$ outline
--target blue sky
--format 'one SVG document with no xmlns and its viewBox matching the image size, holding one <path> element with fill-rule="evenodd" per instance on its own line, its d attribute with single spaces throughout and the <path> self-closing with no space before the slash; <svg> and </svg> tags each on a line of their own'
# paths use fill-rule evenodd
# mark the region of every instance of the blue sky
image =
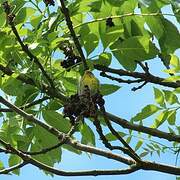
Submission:
<svg viewBox="0 0 180 180">
<path fill-rule="evenodd" d="M 146 105 L 154 102 L 153 89 L 154 85 L 148 84 L 141 89 L 135 92 L 131 91 L 132 86 L 123 84 L 121 84 L 122 88 L 117 92 L 112 95 L 106 97 L 106 109 L 107 111 L 124 118 L 129 119 L 142 109 Z M 171 180 L 175 179 L 175 176 L 167 174 L 150 171 L 139 171 L 129 175 L 113 176 L 103 176 L 91 177 L 93 176 L 85 177 L 64 177 L 54 176 L 54 178 L 47 176 L 41 171 L 37 168 L 30 166 L 32 165 L 28 165 L 22 168 L 20 176 L 11 175 L 1 175 L 1 180 L 24 180 L 24 179 L 28 180 L 32 179 L 45 180 L 67 180 L 71 179 L 76 180 L 94 180 L 92 179 L 104 180 L 105 179 L 118 180 L 123 177 L 123 180 L 127 180 L 131 179 L 136 180 L 152 179 L 161 180 Z M 73 154 L 67 151 L 63 151 L 62 161 L 57 167 L 63 170 L 77 170 L 84 169 L 109 168 L 107 169 L 126 167 L 121 164 L 104 158 L 93 155 L 89 158 L 84 152 L 82 156 Z M 175 160 L 175 156 L 171 154 L 162 154 L 160 158 L 157 156 L 151 157 L 147 155 L 147 159 L 154 161 L 166 163 L 174 164 Z M 156 64 L 150 64 L 150 71 L 159 74 L 159 69 L 164 69 L 164 68 L 159 61 L 153 60 L 157 62 Z M 110 81 L 100 78 L 102 83 L 115 83 Z M 173 17 L 168 17 L 173 23 L 177 24 Z M 118 67 L 120 67 L 118 63 L 116 61 L 111 65 Z M 164 10 L 166 12 L 170 12 L 170 10 L 167 6 Z M 5 160 L 4 156 L 0 156 L 0 160 Z M 98 146 L 101 146 L 101 143 L 98 143 Z M 178 51 L 176 55 L 180 55 Z M 165 140 L 161 142 L 167 143 Z M 120 127 L 115 126 L 120 130 Z M 160 141 L 159 138 L 155 140 Z M 159 85 L 155 87 L 160 87 Z"/>
</svg>

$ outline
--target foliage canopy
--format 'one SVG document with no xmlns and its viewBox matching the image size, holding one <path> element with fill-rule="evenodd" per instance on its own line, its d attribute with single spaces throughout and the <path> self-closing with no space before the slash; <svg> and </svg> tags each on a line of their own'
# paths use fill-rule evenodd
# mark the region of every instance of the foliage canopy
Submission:
<svg viewBox="0 0 180 180">
<path fill-rule="evenodd" d="M 13 173 L 19 175 L 21 167 L 31 164 L 40 168 L 47 174 L 54 174 L 66 176 L 106 175 L 129 174 L 140 169 L 159 171 L 176 175 L 180 175 L 180 167 L 162 164 L 144 160 L 156 153 L 160 156 L 163 153 L 173 152 L 178 161 L 180 149 L 180 125 L 178 121 L 178 112 L 180 108 L 180 103 L 178 98 L 180 91 L 180 63 L 179 59 L 180 35 L 178 30 L 180 19 L 180 5 L 178 0 L 158 0 L 154 1 L 146 0 L 96 0 L 92 1 L 86 0 L 43 0 L 12 0 L 6 1 L 0 0 L 0 89 L 0 116 L 1 120 L 0 137 L 0 153 L 7 153 L 9 170 L 2 160 L 0 163 L 0 174 Z M 68 104 L 74 104 L 72 97 L 77 94 L 78 80 L 88 68 L 95 73 L 99 72 L 101 77 L 110 80 L 108 84 L 101 83 L 100 95 L 106 96 L 121 91 L 119 84 L 133 84 L 132 91 L 137 91 L 150 83 L 155 84 L 153 88 L 155 103 L 146 105 L 133 117 L 129 120 L 123 119 L 107 112 L 108 108 L 95 103 L 96 116 L 91 113 L 86 116 L 82 113 L 65 117 L 63 110 Z M 67 172 L 53 168 L 56 163 L 61 163 L 61 156 L 64 149 L 80 155 L 84 152 L 95 154 L 129 165 L 128 169 Z M 159 70 L 158 74 L 151 73 L 151 65 L 157 64 Z M 155 141 L 156 138 L 162 138 L 168 141 L 164 144 L 160 143 L 159 139 Z M 114 153 L 114 149 L 122 151 L 123 155 Z M 150 119 L 150 125 L 145 123 L 146 118 Z M 123 127 L 122 132 L 113 127 Z M 97 148 L 101 140 L 103 147 Z M 166 7 L 170 12 L 165 12 Z M 158 66 L 160 61 L 163 66 Z M 102 102 L 102 96 L 98 96 Z M 72 122 L 72 116 L 76 119 Z M 103 130 L 109 127 L 109 131 Z M 136 141 L 132 140 L 136 135 Z M 78 102 L 74 105 L 78 107 Z"/>
</svg>

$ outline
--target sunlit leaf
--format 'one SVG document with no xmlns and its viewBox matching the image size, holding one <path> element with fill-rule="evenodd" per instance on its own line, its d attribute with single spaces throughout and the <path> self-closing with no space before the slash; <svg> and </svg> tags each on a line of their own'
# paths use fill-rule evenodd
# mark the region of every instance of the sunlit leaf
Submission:
<svg viewBox="0 0 180 180">
<path fill-rule="evenodd" d="M 130 120 L 135 121 L 140 121 L 152 115 L 158 111 L 159 110 L 161 109 L 159 107 L 152 104 L 150 105 L 148 105 L 143 108 L 140 113 L 139 113 Z"/>
</svg>

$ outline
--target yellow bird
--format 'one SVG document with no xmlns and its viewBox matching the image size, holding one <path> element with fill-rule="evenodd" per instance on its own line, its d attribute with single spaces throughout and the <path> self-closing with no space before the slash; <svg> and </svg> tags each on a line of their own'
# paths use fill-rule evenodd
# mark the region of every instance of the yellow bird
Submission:
<svg viewBox="0 0 180 180">
<path fill-rule="evenodd" d="M 99 81 L 90 70 L 86 70 L 84 74 L 80 79 L 79 85 L 79 89 L 78 93 L 81 95 L 82 95 L 84 91 L 86 86 L 88 86 L 88 87 L 90 91 L 91 95 L 93 95 L 99 92 L 100 83 Z"/>
</svg>

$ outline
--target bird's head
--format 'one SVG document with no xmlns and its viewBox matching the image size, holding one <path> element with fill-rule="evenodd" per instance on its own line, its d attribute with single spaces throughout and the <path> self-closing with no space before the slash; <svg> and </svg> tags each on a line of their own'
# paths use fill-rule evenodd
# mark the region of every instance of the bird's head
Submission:
<svg viewBox="0 0 180 180">
<path fill-rule="evenodd" d="M 89 70 L 86 70 L 84 74 L 84 76 L 94 77 L 93 73 Z"/>
</svg>

